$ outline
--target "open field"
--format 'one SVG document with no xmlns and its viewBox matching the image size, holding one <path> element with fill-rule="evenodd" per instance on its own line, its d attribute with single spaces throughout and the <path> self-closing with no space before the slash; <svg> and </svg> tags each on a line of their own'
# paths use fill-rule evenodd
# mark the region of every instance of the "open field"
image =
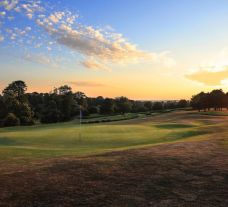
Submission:
<svg viewBox="0 0 228 207">
<path fill-rule="evenodd" d="M 210 116 L 191 112 L 179 111 L 149 117 L 145 117 L 124 121 L 80 126 L 74 123 L 70 123 L 13 128 L 0 129 L 0 206 L 119 206 L 214 206 L 228 206 L 228 116 Z"/>
<path fill-rule="evenodd" d="M 174 114 L 170 113 L 169 115 L 164 114 L 157 117 L 145 117 L 119 122 L 108 123 L 104 124 L 80 125 L 76 123 L 65 123 L 45 125 L 41 125 L 30 127 L 26 127 L 4 128 L 0 129 L 0 154 L 4 159 L 10 162 L 13 156 L 13 162 L 20 162 L 38 159 L 43 159 L 62 156 L 77 155 L 87 155 L 97 153 L 101 153 L 114 150 L 126 149 L 138 147 L 146 145 L 156 144 L 168 142 L 179 141 L 187 139 L 197 138 L 205 137 L 210 131 L 206 125 L 198 121 L 175 121 L 162 122 L 158 120 L 169 117 L 173 119 Z"/>
</svg>

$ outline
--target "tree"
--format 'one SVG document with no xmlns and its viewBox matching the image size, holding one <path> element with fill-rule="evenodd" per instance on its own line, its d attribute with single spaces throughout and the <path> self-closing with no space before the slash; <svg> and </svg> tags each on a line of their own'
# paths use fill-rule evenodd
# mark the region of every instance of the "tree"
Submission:
<svg viewBox="0 0 228 207">
<path fill-rule="evenodd" d="M 27 98 L 32 110 L 34 113 L 34 118 L 39 120 L 41 117 L 42 112 L 44 105 L 44 94 L 42 93 L 32 92 L 34 93 L 29 93 L 27 94 Z"/>
<path fill-rule="evenodd" d="M 88 109 L 89 113 L 92 114 L 99 114 L 100 112 L 100 108 L 97 106 L 90 106 Z"/>
<path fill-rule="evenodd" d="M 104 100 L 105 99 L 101 96 L 97 96 L 99 97 L 95 98 L 95 103 L 97 106 L 101 106 L 103 104 Z"/>
<path fill-rule="evenodd" d="M 9 113 L 4 120 L 4 126 L 6 127 L 15 126 L 19 126 L 20 124 L 20 120 L 15 114 L 11 113 Z"/>
<path fill-rule="evenodd" d="M 79 91 L 74 94 L 76 99 L 79 100 L 84 99 L 88 96 L 85 95 L 85 93 Z"/>
<path fill-rule="evenodd" d="M 28 103 L 21 103 L 20 105 L 19 103 L 18 110 L 18 111 L 14 113 L 19 117 L 21 125 L 33 125 L 34 123 L 33 116 L 34 114 L 32 110 L 31 109 L 31 108 Z"/>
<path fill-rule="evenodd" d="M 173 109 L 177 108 L 177 102 L 175 101 L 166 101 L 163 106 L 165 110 L 166 109 Z"/>
<path fill-rule="evenodd" d="M 153 105 L 151 101 L 147 101 L 144 103 L 144 107 L 145 107 L 147 111 L 151 111 L 153 107 Z"/>
<path fill-rule="evenodd" d="M 143 101 L 131 101 L 132 104 L 131 111 L 135 113 L 139 112 L 143 112 L 147 110 Z"/>
<path fill-rule="evenodd" d="M 132 104 L 128 98 L 124 97 L 119 97 L 115 99 L 116 106 L 117 108 L 117 112 L 122 113 L 122 114 L 130 112 L 132 108 Z"/>
<path fill-rule="evenodd" d="M 0 95 L 0 120 L 4 118 L 5 116 L 6 118 L 7 112 L 7 108 L 3 97 Z"/>
<path fill-rule="evenodd" d="M 114 113 L 114 105 L 115 107 L 114 102 L 114 100 L 109 98 L 106 98 L 103 102 L 100 108 L 100 112 L 103 114 L 110 114 Z"/>
<path fill-rule="evenodd" d="M 6 96 L 14 97 L 18 99 L 20 99 L 25 93 L 27 89 L 27 87 L 24 81 L 18 80 L 19 81 L 15 81 L 9 84 L 3 91 L 3 95 Z"/>
<path fill-rule="evenodd" d="M 163 102 L 155 102 L 153 105 L 153 110 L 162 110 L 163 108 Z"/>
<path fill-rule="evenodd" d="M 72 93 L 72 88 L 70 86 L 66 85 L 62 86 L 60 86 L 57 90 L 59 95 L 65 95 L 71 93 Z"/>
<path fill-rule="evenodd" d="M 202 110 L 207 111 L 205 110 L 210 110 L 211 104 L 210 99 L 210 95 L 211 94 L 202 92 L 192 97 L 190 104 L 193 108 L 193 109 L 197 109 L 198 111 Z"/>
<path fill-rule="evenodd" d="M 34 123 L 33 118 L 34 113 L 33 112 L 29 104 L 28 98 L 25 94 L 27 87 L 24 81 L 18 80 L 20 81 L 15 81 L 9 84 L 3 91 L 3 96 L 5 104 L 7 108 L 7 112 L 10 113 L 15 114 L 20 120 L 20 124 L 25 125 L 30 125 Z"/>
<path fill-rule="evenodd" d="M 224 100 L 223 102 L 225 96 L 224 92 L 220 89 L 221 90 L 214 90 L 209 94 L 210 100 L 211 105 L 214 107 L 214 110 L 222 110 L 224 104 Z"/>
<path fill-rule="evenodd" d="M 85 116 L 89 114 L 88 108 L 87 97 L 85 94 L 85 93 L 78 91 L 80 92 L 76 92 L 74 95 L 75 98 L 78 104 L 81 108 L 83 113 Z"/>
<path fill-rule="evenodd" d="M 56 102 L 53 100 L 52 99 L 46 107 L 45 107 L 41 118 L 41 122 L 44 123 L 55 123 L 60 121 L 61 117 L 61 112 L 58 110 Z"/>
<path fill-rule="evenodd" d="M 66 121 L 71 119 L 73 112 L 72 112 L 74 105 L 75 107 L 76 102 L 73 97 L 73 94 L 70 92 L 63 94 L 61 98 L 62 99 L 61 102 L 60 109 L 62 116 L 63 121 Z"/>
<path fill-rule="evenodd" d="M 186 108 L 188 105 L 188 101 L 184 99 L 180 100 L 179 100 L 177 104 L 177 107 L 180 108 Z"/>
<path fill-rule="evenodd" d="M 228 94 L 227 92 L 224 96 L 223 101 L 223 105 L 228 111 Z"/>
</svg>

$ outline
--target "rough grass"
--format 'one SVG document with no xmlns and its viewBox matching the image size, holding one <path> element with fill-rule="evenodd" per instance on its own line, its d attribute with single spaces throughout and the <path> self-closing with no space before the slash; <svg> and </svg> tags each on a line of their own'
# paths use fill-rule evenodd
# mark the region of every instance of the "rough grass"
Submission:
<svg viewBox="0 0 228 207">
<path fill-rule="evenodd" d="M 191 207 L 195 206 L 220 207 L 228 207 L 228 134 L 227 127 L 228 117 L 222 116 L 207 116 L 196 113 L 180 111 L 141 119 L 105 124 L 85 125 L 80 129 L 78 125 L 72 123 L 36 126 L 30 127 L 0 129 L 0 206 L 73 206 L 83 206 L 138 207 L 150 206 L 154 207 L 183 206 Z"/>
</svg>

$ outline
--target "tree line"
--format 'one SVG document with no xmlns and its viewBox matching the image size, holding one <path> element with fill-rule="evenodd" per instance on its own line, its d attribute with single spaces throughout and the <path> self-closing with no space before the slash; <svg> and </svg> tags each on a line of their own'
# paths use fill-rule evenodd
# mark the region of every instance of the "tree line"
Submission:
<svg viewBox="0 0 228 207">
<path fill-rule="evenodd" d="M 69 121 L 78 117 L 81 110 L 84 117 L 93 114 L 109 115 L 130 113 L 147 112 L 168 109 L 183 108 L 189 106 L 189 102 L 185 100 L 175 101 L 159 101 L 155 102 L 149 101 L 137 101 L 131 100 L 126 97 L 106 98 L 99 96 L 95 98 L 88 97 L 82 92 L 73 92 L 71 87 L 67 85 L 61 86 L 48 93 L 41 93 L 35 92 L 31 93 L 27 93 L 27 84 L 23 81 L 19 80 L 11 83 L 3 90 L 0 96 L 0 126 L 2 127 L 22 125 L 32 125 L 36 123 L 52 123 Z"/>
<path fill-rule="evenodd" d="M 197 109 L 199 111 L 203 110 L 204 111 L 211 111 L 209 110 L 221 111 L 225 108 L 228 109 L 228 93 L 224 93 L 222 89 L 218 89 L 220 90 L 214 90 L 208 93 L 202 92 L 198 94 L 193 96 L 191 100 L 191 107 L 192 105 L 193 109 Z"/>
</svg>

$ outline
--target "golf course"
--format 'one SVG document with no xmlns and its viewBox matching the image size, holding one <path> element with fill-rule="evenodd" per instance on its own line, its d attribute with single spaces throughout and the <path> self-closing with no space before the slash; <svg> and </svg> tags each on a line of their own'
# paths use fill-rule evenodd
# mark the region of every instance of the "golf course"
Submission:
<svg viewBox="0 0 228 207">
<path fill-rule="evenodd" d="M 160 122 L 159 119 L 166 117 L 172 118 L 173 114 L 171 113 L 163 115 L 158 115 L 151 117 L 145 117 L 116 122 L 96 124 L 84 124 L 80 125 L 79 122 L 75 122 L 34 126 L 30 127 L 12 127 L 0 129 L 1 136 L 0 134 L 1 157 L 9 160 L 13 157 L 19 162 L 24 160 L 25 161 L 36 159 L 43 159 L 64 156 L 83 156 L 111 151 L 141 147 L 148 145 L 152 145 L 172 142 L 203 138 L 210 132 L 207 125 L 203 122 L 197 121 L 176 121 Z"/>
<path fill-rule="evenodd" d="M 227 129 L 228 117 L 228 112 L 212 113 L 179 110 L 147 116 L 142 116 L 132 119 L 105 123 L 81 124 L 73 121 L 64 123 L 18 127 L 0 128 L 0 154 L 1 158 L 0 165 L 0 206 L 49 206 L 210 206 L 228 206 L 228 180 L 228 133 Z"/>
</svg>

